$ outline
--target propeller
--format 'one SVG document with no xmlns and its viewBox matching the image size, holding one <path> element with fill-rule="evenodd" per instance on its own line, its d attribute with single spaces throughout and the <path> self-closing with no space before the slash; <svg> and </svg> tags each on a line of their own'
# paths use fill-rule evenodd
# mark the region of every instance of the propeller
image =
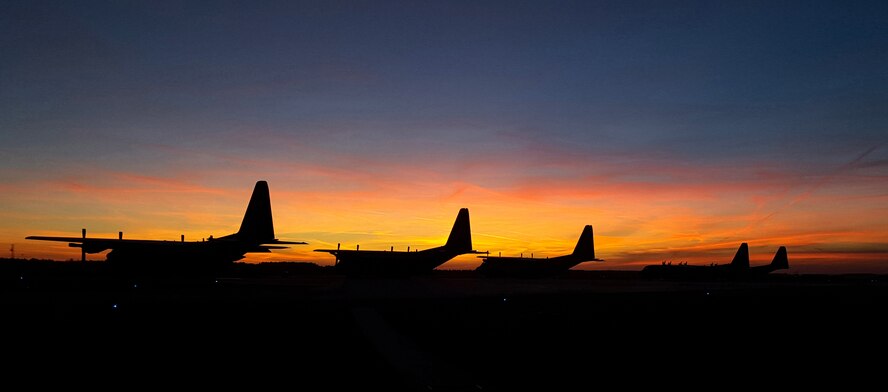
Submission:
<svg viewBox="0 0 888 392">
<path fill-rule="evenodd" d="M 335 255 L 335 259 L 334 266 L 339 264 L 339 252 L 341 244 L 342 243 L 337 243 L 337 251 Z"/>
<path fill-rule="evenodd" d="M 85 247 L 83 246 L 81 246 L 81 260 L 82 262 L 86 262 L 86 254 Z M 86 239 L 86 230 L 84 227 L 82 230 L 82 238 L 85 239 Z"/>
</svg>

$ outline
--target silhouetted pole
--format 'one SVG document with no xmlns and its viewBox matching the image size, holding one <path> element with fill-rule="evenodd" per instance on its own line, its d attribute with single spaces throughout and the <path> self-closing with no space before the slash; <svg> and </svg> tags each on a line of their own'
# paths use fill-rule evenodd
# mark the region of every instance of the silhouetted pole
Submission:
<svg viewBox="0 0 888 392">
<path fill-rule="evenodd" d="M 122 240 L 123 238 L 123 232 L 121 231 L 119 231 L 119 240 Z"/>
<path fill-rule="evenodd" d="M 184 234 L 182 234 L 181 237 L 181 242 L 185 243 L 183 242 L 185 241 L 184 239 Z"/>
<path fill-rule="evenodd" d="M 360 244 L 356 245 L 356 251 L 359 251 L 359 245 Z"/>
<path fill-rule="evenodd" d="M 407 252 L 410 252 L 410 246 L 407 247 Z"/>
<path fill-rule="evenodd" d="M 16 245 L 12 244 L 10 249 L 11 255 L 11 259 L 15 259 L 15 246 Z"/>
<path fill-rule="evenodd" d="M 393 252 L 393 246 L 391 246 L 390 249 L 391 252 Z"/>
</svg>

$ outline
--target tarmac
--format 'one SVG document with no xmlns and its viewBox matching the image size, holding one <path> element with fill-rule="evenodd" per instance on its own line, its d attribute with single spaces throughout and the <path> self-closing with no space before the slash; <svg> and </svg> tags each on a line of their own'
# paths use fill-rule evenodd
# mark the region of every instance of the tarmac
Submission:
<svg viewBox="0 0 888 392">
<path fill-rule="evenodd" d="M 240 265 L 217 275 L 200 277 L 123 278 L 110 274 L 101 263 L 33 263 L 0 261 L 0 308 L 3 312 L 4 351 L 10 363 L 6 373 L 28 381 L 30 386 L 155 387 L 246 387 L 256 389 L 361 390 L 587 390 L 617 385 L 621 387 L 757 387 L 776 381 L 797 387 L 839 383 L 844 387 L 860 387 L 883 378 L 881 355 L 886 349 L 888 277 L 880 275 L 806 275 L 776 274 L 754 281 L 672 281 L 643 279 L 636 271 L 571 271 L 561 276 L 542 279 L 489 279 L 468 271 L 438 271 L 418 277 L 347 277 L 313 265 L 294 263 L 261 266 Z"/>
</svg>

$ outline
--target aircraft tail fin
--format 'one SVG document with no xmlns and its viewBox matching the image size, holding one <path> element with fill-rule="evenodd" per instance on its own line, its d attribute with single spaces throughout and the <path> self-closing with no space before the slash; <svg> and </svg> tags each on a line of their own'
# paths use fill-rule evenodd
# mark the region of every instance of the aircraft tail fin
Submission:
<svg viewBox="0 0 888 392">
<path fill-rule="evenodd" d="M 275 237 L 274 232 L 269 191 L 268 185 L 266 181 L 258 181 L 255 186 L 240 228 L 236 235 L 238 239 L 260 243 L 273 241 Z"/>
<path fill-rule="evenodd" d="M 736 268 L 749 269 L 749 256 L 748 245 L 744 241 L 740 246 L 735 255 L 730 265 Z"/>
<path fill-rule="evenodd" d="M 591 225 L 586 225 L 577 243 L 572 255 L 581 257 L 587 260 L 594 260 L 595 258 L 594 242 L 593 237 L 593 229 Z"/>
<path fill-rule="evenodd" d="M 472 242 L 469 216 L 469 212 L 467 208 L 461 208 L 455 221 L 445 246 L 449 250 L 460 252 L 472 252 Z"/>
<path fill-rule="evenodd" d="M 776 253 L 774 258 L 771 263 L 771 267 L 776 270 L 779 269 L 789 269 L 787 251 L 785 246 L 781 246 Z"/>
</svg>

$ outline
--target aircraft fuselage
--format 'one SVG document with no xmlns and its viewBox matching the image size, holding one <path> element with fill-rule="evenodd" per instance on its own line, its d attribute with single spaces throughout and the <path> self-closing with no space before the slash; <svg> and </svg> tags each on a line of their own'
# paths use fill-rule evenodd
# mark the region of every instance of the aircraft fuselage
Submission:
<svg viewBox="0 0 888 392">
<path fill-rule="evenodd" d="M 587 260 L 571 255 L 566 255 L 552 258 L 497 257 L 485 257 L 483 262 L 476 270 L 484 275 L 511 276 L 544 276 L 559 273 L 567 270 Z"/>
<path fill-rule="evenodd" d="M 332 252 L 338 260 L 334 268 L 338 271 L 345 273 L 372 274 L 376 273 L 385 274 L 412 274 L 429 273 L 435 268 L 445 263 L 460 253 L 448 251 L 444 246 L 420 251 L 405 252 L 401 251 L 355 250 L 340 250 Z"/>
</svg>

